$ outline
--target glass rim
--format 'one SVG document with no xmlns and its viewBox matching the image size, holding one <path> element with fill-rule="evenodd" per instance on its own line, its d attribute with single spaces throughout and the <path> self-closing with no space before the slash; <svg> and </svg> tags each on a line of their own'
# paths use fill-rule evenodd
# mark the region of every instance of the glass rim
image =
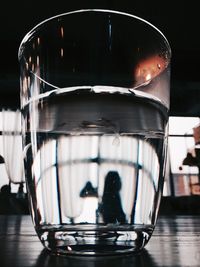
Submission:
<svg viewBox="0 0 200 267">
<path fill-rule="evenodd" d="M 110 13 L 124 16 L 125 17 L 129 17 L 137 20 L 140 21 L 149 26 L 160 34 L 160 35 L 164 40 L 166 42 L 166 46 L 168 50 L 169 57 L 168 59 L 170 63 L 171 58 L 171 54 L 172 54 L 170 45 L 168 40 L 161 30 L 158 29 L 155 25 L 151 23 L 147 20 L 135 15 L 125 12 L 109 9 L 94 9 L 90 8 L 92 9 L 82 9 L 66 12 L 58 14 L 59 15 L 52 16 L 48 18 L 43 20 L 39 23 L 34 26 L 31 30 L 26 33 L 21 42 L 19 46 L 18 53 L 18 60 L 20 61 L 21 58 L 24 50 L 24 45 L 35 32 L 37 32 L 40 27 L 41 26 L 55 19 L 74 14 L 88 12 L 95 12 Z"/>
</svg>

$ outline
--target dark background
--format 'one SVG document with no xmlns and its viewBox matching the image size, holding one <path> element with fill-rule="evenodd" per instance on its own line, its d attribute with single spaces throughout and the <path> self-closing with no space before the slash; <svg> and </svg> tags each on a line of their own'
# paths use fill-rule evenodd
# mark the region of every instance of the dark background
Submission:
<svg viewBox="0 0 200 267">
<path fill-rule="evenodd" d="M 25 34 L 34 26 L 44 19 L 62 13 L 78 9 L 89 8 L 93 8 L 110 9 L 127 12 L 141 17 L 149 21 L 161 30 L 167 38 L 172 48 L 171 91 L 171 101 L 170 114 L 181 116 L 200 116 L 200 25 L 200 10 L 198 7 L 198 1 L 171 1 L 167 0 L 137 1 L 127 1 L 91 0 L 75 1 L 77 0 L 65 1 L 57 0 L 51 1 L 33 0 L 25 1 L 19 0 L 14 2 L 4 1 L 0 9 L 0 108 L 14 108 L 19 107 L 19 94 L 20 90 L 19 77 L 19 67 L 17 55 L 20 43 Z"/>
</svg>

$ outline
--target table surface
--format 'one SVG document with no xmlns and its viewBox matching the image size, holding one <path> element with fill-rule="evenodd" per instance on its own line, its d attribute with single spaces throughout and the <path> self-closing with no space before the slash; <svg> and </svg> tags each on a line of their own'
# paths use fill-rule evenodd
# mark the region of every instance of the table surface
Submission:
<svg viewBox="0 0 200 267">
<path fill-rule="evenodd" d="M 1 215 L 0 218 L 0 267 L 16 266 L 25 267 L 51 266 L 54 267 L 58 266 L 73 267 L 101 267 L 99 266 L 108 267 L 127 267 L 132 266 L 141 267 L 163 266 L 172 267 L 200 266 L 200 216 L 175 216 L 171 217 L 163 216 L 159 216 L 156 228 L 150 241 L 142 252 L 138 254 L 127 255 L 111 257 L 77 257 L 55 256 L 50 254 L 44 249 L 35 233 L 31 219 L 29 215 L 15 216 L 11 215 L 7 216 Z"/>
</svg>

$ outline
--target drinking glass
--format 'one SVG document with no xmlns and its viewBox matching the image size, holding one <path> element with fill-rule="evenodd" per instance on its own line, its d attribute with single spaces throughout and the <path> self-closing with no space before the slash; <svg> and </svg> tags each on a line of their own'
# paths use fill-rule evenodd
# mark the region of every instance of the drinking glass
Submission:
<svg viewBox="0 0 200 267">
<path fill-rule="evenodd" d="M 148 242 L 153 232 L 156 222 L 163 184 L 167 141 L 167 129 L 169 102 L 170 65 L 171 51 L 168 41 L 159 30 L 147 21 L 130 14 L 109 10 L 88 9 L 75 11 L 58 15 L 42 22 L 31 30 L 23 39 L 19 49 L 19 61 L 21 69 L 21 101 L 23 144 L 25 159 L 26 179 L 30 202 L 30 208 L 36 232 L 43 245 L 53 253 L 71 255 L 105 255 L 140 251 Z"/>
</svg>

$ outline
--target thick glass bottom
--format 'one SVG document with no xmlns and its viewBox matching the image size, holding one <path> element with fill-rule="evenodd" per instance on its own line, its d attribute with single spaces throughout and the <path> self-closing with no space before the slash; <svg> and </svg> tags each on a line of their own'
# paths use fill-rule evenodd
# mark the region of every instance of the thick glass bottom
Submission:
<svg viewBox="0 0 200 267">
<path fill-rule="evenodd" d="M 106 230 L 105 228 L 101 229 L 92 230 L 84 229 L 76 229 L 76 227 L 72 230 L 62 229 L 58 229 L 46 227 L 37 231 L 39 237 L 43 245 L 54 254 L 73 255 L 109 255 L 136 252 L 140 251 L 148 242 L 152 234 L 153 230 L 152 226 L 144 226 L 129 227 L 125 227 L 121 226 L 118 230 L 115 230 L 110 228 Z"/>
</svg>

